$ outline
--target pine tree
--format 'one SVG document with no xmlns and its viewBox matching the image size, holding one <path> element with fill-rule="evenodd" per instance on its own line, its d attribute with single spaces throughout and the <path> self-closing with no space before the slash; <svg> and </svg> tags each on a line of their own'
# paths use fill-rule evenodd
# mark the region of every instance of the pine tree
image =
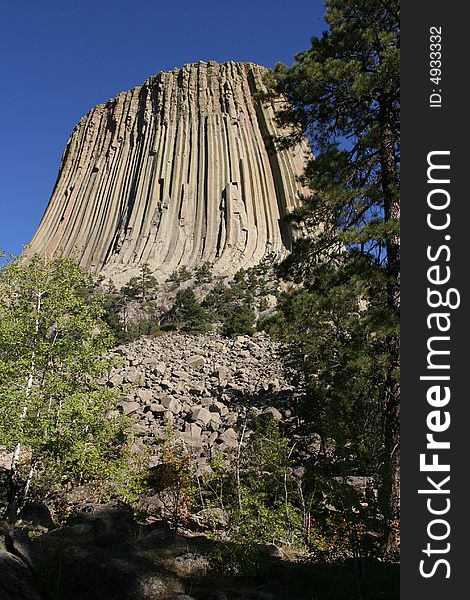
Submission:
<svg viewBox="0 0 470 600">
<path fill-rule="evenodd" d="M 213 279 L 212 267 L 211 263 L 206 261 L 197 268 L 195 272 L 195 281 L 197 284 L 210 283 Z"/>
<path fill-rule="evenodd" d="M 140 268 L 140 272 L 139 276 L 131 278 L 127 285 L 122 288 L 124 295 L 132 299 L 140 297 L 144 303 L 147 301 L 149 293 L 155 290 L 157 286 L 157 279 L 152 275 L 148 264 L 143 264 Z"/>
<path fill-rule="evenodd" d="M 176 328 L 192 333 L 200 333 L 207 330 L 208 318 L 206 311 L 197 300 L 192 288 L 187 288 L 177 293 L 174 304 L 169 315 L 170 321 Z"/>
<path fill-rule="evenodd" d="M 399 353 L 398 348 L 399 298 L 399 0 L 327 0 L 325 19 L 330 28 L 319 38 L 312 38 L 310 49 L 297 55 L 293 67 L 277 66 L 274 76 L 276 92 L 290 99 L 291 107 L 280 112 L 280 123 L 292 127 L 282 144 L 293 144 L 306 133 L 316 157 L 307 163 L 304 182 L 313 190 L 291 220 L 303 232 L 282 269 L 284 275 L 303 284 L 309 299 L 302 295 L 302 318 L 286 325 L 297 359 L 303 351 L 302 365 L 297 368 L 322 404 L 333 401 L 334 389 L 342 389 L 343 403 L 347 399 L 353 413 L 362 414 L 365 390 L 371 392 L 383 424 L 384 508 L 388 523 L 387 544 L 392 545 L 391 526 L 399 517 Z"/>
<path fill-rule="evenodd" d="M 236 304 L 236 303 L 229 306 L 225 314 L 222 327 L 222 334 L 227 336 L 244 335 L 251 335 L 255 332 L 254 327 L 256 319 L 256 316 L 253 310 L 246 304 Z"/>
</svg>

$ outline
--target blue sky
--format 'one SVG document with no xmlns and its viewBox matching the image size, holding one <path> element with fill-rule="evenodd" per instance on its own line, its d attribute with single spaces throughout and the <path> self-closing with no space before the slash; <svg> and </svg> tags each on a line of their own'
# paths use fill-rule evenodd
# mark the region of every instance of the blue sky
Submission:
<svg viewBox="0 0 470 600">
<path fill-rule="evenodd" d="M 323 0 L 230 0 L 180 0 L 176 2 L 165 0 L 18 0 L 3 3 L 0 15 L 0 57 L 1 72 L 0 119 L 0 249 L 18 254 L 30 240 L 42 217 L 56 180 L 62 153 L 72 129 L 82 116 L 95 105 L 139 84 L 155 73 L 202 60 L 225 60 L 252 61 L 272 68 L 279 60 L 291 65 L 295 53 L 309 48 L 311 36 L 320 35 L 325 28 Z"/>
</svg>

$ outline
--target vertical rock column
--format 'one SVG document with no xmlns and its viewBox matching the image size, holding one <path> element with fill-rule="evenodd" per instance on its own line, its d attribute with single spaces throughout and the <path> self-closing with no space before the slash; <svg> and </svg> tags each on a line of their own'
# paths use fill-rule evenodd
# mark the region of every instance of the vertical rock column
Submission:
<svg viewBox="0 0 470 600">
<path fill-rule="evenodd" d="M 111 277 L 118 283 L 128 280 L 144 262 L 161 277 L 184 265 L 190 268 L 206 261 L 213 263 L 216 272 L 229 273 L 258 263 L 267 254 L 283 254 L 290 248 L 290 234 L 283 218 L 298 202 L 302 190 L 298 182 L 309 148 L 306 142 L 293 150 L 273 151 L 272 138 L 278 135 L 273 106 L 257 101 L 256 92 L 264 90 L 264 68 L 250 63 L 199 63 L 169 72 L 160 73 L 143 84 L 91 110 L 74 129 L 65 150 L 55 188 L 40 226 L 31 243 L 30 251 L 48 255 L 75 256 L 83 266 Z"/>
</svg>

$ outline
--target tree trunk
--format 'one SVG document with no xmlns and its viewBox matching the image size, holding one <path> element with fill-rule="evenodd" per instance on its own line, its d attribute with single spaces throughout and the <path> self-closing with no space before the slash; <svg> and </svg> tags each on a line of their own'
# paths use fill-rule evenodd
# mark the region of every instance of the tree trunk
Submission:
<svg viewBox="0 0 470 600">
<path fill-rule="evenodd" d="M 400 533 L 399 529 L 400 515 L 400 417 L 399 386 L 397 383 L 389 392 L 386 404 L 385 427 L 385 448 L 387 464 L 386 469 L 385 496 L 384 500 L 385 504 L 386 531 L 384 549 L 386 555 L 396 555 L 399 549 L 400 543 Z"/>
<path fill-rule="evenodd" d="M 385 549 L 386 553 L 394 553 L 398 550 L 400 542 L 399 530 L 400 512 L 400 384 L 393 372 L 398 373 L 399 365 L 399 350 L 397 338 L 391 336 L 388 341 L 392 356 L 396 356 L 397 362 L 391 365 L 385 391 L 386 396 L 384 425 L 385 429 L 385 448 L 387 464 L 386 501 L 386 540 Z M 393 112 L 388 102 L 384 101 L 381 105 L 379 112 L 383 135 L 380 153 L 382 187 L 384 202 L 384 222 L 400 221 L 400 201 L 398 193 L 398 177 L 394 143 L 395 137 L 390 125 L 393 118 Z M 389 277 L 387 293 L 387 299 L 389 306 L 398 318 L 400 311 L 400 240 L 399 235 L 389 236 L 386 242 L 387 262 L 387 270 Z"/>
<path fill-rule="evenodd" d="M 19 460 L 22 446 L 21 441 L 18 441 L 14 451 L 8 478 L 8 502 L 6 519 L 10 523 L 14 523 L 17 517 L 17 513 L 23 499 L 25 489 L 22 490 L 22 483 L 18 471 Z M 33 348 L 27 384 L 25 390 L 25 400 L 22 412 L 20 416 L 20 437 L 23 430 L 23 425 L 28 415 L 29 401 L 33 385 L 36 368 L 36 352 L 35 348 L 39 331 L 39 324 L 42 307 L 42 299 L 44 292 L 38 290 L 37 295 L 36 309 L 35 328 L 33 343 Z"/>
</svg>

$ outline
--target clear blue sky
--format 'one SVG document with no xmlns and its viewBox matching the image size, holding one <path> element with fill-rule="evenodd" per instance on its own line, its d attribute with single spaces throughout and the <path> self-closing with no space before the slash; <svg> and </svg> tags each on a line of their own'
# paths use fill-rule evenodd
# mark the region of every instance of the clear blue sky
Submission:
<svg viewBox="0 0 470 600">
<path fill-rule="evenodd" d="M 218 0 L 28 0 L 2 1 L 0 29 L 1 82 L 0 109 L 0 249 L 18 254 L 33 235 L 44 212 L 56 179 L 62 153 L 72 129 L 82 116 L 95 105 L 139 84 L 155 73 L 201 60 L 250 61 L 271 67 L 279 61 L 291 64 L 295 54 L 310 47 L 310 37 L 320 35 L 325 28 L 323 0 Z"/>
</svg>

